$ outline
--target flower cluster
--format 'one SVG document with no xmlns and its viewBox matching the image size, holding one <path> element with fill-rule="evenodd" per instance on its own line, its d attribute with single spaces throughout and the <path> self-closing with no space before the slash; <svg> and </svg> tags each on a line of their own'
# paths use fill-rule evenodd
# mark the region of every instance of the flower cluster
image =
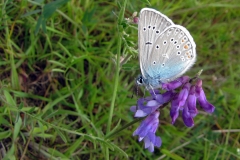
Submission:
<svg viewBox="0 0 240 160">
<path fill-rule="evenodd" d="M 160 114 L 159 109 L 164 105 L 162 104 L 171 103 L 170 114 L 172 120 L 172 124 L 174 124 L 179 115 L 179 111 L 182 111 L 182 118 L 184 123 L 187 127 L 191 127 L 195 124 L 193 118 L 198 114 L 197 105 L 197 101 L 204 111 L 211 113 L 214 111 L 215 107 L 207 101 L 205 94 L 202 88 L 202 80 L 198 78 L 193 86 L 191 83 L 192 79 L 187 76 L 183 76 L 171 82 L 162 85 L 162 89 L 167 91 L 161 95 L 159 90 L 149 90 L 151 97 L 141 98 L 137 101 L 137 105 L 130 108 L 131 111 L 135 113 L 135 117 L 146 117 L 141 123 L 139 127 L 134 131 L 133 135 L 139 135 L 139 141 L 144 140 L 145 146 L 150 152 L 154 152 L 154 146 L 159 147 L 161 146 L 161 138 L 155 135 L 157 129 L 159 125 L 159 116 Z M 177 93 L 176 89 L 180 88 L 181 86 L 181 90 Z"/>
</svg>

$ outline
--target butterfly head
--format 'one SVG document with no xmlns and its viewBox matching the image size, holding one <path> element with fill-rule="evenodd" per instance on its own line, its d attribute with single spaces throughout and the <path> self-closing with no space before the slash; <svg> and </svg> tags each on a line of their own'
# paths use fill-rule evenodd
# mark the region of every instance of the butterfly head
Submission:
<svg viewBox="0 0 240 160">
<path fill-rule="evenodd" d="M 139 75 L 136 79 L 136 84 L 140 86 L 145 85 L 145 83 L 144 79 L 142 75 Z"/>
<path fill-rule="evenodd" d="M 163 83 L 159 80 L 161 79 L 149 78 L 150 77 L 146 78 L 142 76 L 144 75 L 140 75 L 136 78 L 136 82 L 135 80 L 137 86 L 145 86 L 147 90 L 152 89 L 154 89 L 161 88 L 162 84 Z"/>
</svg>

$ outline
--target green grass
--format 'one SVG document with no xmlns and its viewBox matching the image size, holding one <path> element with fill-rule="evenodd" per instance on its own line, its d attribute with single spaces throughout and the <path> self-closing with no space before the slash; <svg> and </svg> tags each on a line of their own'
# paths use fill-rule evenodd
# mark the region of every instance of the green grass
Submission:
<svg viewBox="0 0 240 160">
<path fill-rule="evenodd" d="M 240 69 L 240 18 L 240 4 L 238 0 L 226 1 L 211 0 L 195 1 L 190 0 L 166 1 L 153 0 L 149 2 L 145 1 L 128 1 L 125 6 L 124 1 L 115 1 L 111 2 L 102 0 L 97 1 L 57 0 L 55 2 L 39 0 L 31 1 L 25 1 L 1 0 L 0 5 L 0 95 L 0 140 L 1 158 L 10 159 L 128 159 L 218 159 L 231 160 L 240 158 Z M 142 142 L 138 142 L 136 137 L 132 137 L 132 133 L 138 126 L 140 121 L 128 126 L 134 120 L 133 115 L 129 110 L 130 106 L 136 105 L 137 96 L 132 97 L 136 76 L 140 73 L 137 49 L 137 26 L 126 22 L 124 18 L 131 17 L 133 12 L 138 11 L 145 7 L 154 8 L 167 15 L 174 23 L 182 25 L 189 30 L 197 45 L 197 61 L 193 68 L 185 74 L 192 76 L 202 69 L 203 86 L 208 99 L 217 108 L 211 116 L 202 111 L 195 119 L 195 127 L 187 128 L 179 117 L 173 126 L 169 114 L 169 106 L 161 110 L 160 125 L 156 134 L 162 138 L 163 143 L 160 149 L 156 148 L 153 154 L 144 149 Z M 119 63 L 124 57 L 125 63 Z"/>
</svg>

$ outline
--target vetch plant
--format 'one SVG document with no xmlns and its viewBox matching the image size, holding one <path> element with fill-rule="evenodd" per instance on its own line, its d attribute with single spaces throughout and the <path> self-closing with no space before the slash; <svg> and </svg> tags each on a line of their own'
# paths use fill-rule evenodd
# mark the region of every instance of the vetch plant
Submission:
<svg viewBox="0 0 240 160">
<path fill-rule="evenodd" d="M 172 120 L 172 124 L 174 124 L 176 120 L 179 116 L 179 112 L 181 112 L 182 117 L 184 124 L 188 127 L 194 126 L 194 118 L 198 113 L 197 102 L 204 111 L 208 113 L 213 113 L 215 108 L 212 104 L 207 101 L 205 94 L 202 87 L 202 80 L 198 77 L 191 79 L 187 76 L 183 76 L 171 82 L 162 84 L 162 88 L 165 92 L 160 94 L 159 89 L 149 90 L 151 96 L 143 98 L 138 99 L 136 106 L 133 106 L 129 109 L 135 114 L 134 117 L 146 117 L 141 123 L 139 127 L 134 131 L 133 136 L 139 136 L 139 141 L 144 140 L 145 146 L 150 152 L 154 152 L 154 146 L 159 147 L 161 146 L 161 138 L 155 135 L 157 129 L 159 125 L 159 119 L 160 111 L 166 104 L 171 103 L 170 114 Z"/>
</svg>

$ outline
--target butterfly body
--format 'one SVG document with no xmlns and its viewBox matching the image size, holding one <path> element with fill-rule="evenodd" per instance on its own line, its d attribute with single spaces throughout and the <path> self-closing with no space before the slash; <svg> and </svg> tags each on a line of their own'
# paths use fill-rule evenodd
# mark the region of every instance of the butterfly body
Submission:
<svg viewBox="0 0 240 160">
<path fill-rule="evenodd" d="M 194 41 L 187 29 L 182 26 L 174 24 L 168 17 L 157 11 L 153 9 L 145 8 L 141 10 L 139 19 L 138 28 L 138 34 L 139 56 L 140 66 L 142 75 L 137 78 L 137 84 L 146 86 L 147 89 L 153 89 L 161 87 L 161 83 L 166 83 L 176 79 L 186 72 L 194 63 L 196 59 L 196 46 Z"/>
</svg>

